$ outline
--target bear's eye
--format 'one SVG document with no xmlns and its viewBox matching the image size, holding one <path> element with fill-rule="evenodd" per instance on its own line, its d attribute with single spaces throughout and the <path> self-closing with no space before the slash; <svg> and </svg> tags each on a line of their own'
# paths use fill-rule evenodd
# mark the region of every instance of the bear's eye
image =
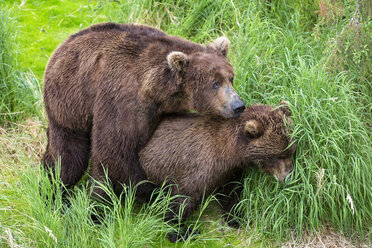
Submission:
<svg viewBox="0 0 372 248">
<path fill-rule="evenodd" d="M 220 81 L 214 81 L 212 85 L 213 90 L 214 89 L 216 89 L 220 88 L 221 84 Z"/>
</svg>

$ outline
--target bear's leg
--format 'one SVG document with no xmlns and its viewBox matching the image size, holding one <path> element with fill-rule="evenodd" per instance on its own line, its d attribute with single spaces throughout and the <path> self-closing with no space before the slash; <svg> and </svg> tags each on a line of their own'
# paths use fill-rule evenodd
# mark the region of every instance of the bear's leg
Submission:
<svg viewBox="0 0 372 248">
<path fill-rule="evenodd" d="M 110 187 L 112 186 L 111 182 L 107 181 L 105 177 L 105 169 L 102 164 L 96 162 L 92 154 L 92 164 L 90 172 L 89 172 L 91 179 L 89 182 L 89 187 L 91 191 L 91 195 L 94 199 L 104 203 L 106 204 L 110 204 L 111 203 L 109 194 L 106 191 L 106 187 Z"/>
<path fill-rule="evenodd" d="M 92 150 L 92 164 L 90 174 L 91 178 L 96 181 L 95 186 L 93 186 L 92 196 L 100 200 L 109 202 L 110 201 L 109 197 L 105 191 L 97 184 L 101 184 L 105 185 L 107 180 L 108 179 L 116 195 L 120 195 L 123 191 L 123 184 L 127 185 L 131 185 L 133 187 L 137 185 L 136 190 L 136 199 L 142 203 L 149 202 L 152 193 L 155 189 L 155 187 L 152 183 L 148 182 L 142 182 L 148 179 L 144 176 L 141 165 L 136 166 L 124 159 L 123 160 L 123 156 L 114 156 L 117 154 L 114 152 L 107 153 L 110 158 L 103 159 Z M 106 180 L 105 173 L 108 177 Z M 129 164 L 133 166 L 129 166 Z"/>
<path fill-rule="evenodd" d="M 117 135 L 111 135 L 109 129 L 108 131 L 109 125 L 96 128 L 100 125 L 95 125 L 92 131 L 92 154 L 90 176 L 91 178 L 89 186 L 91 193 L 91 197 L 97 201 L 109 206 L 112 201 L 109 190 L 112 188 L 118 197 L 123 191 L 123 184 L 134 186 L 139 182 L 147 179 L 141 176 L 139 169 L 145 175 L 140 166 L 133 166 L 133 162 L 129 161 L 134 157 L 137 157 L 135 149 L 126 149 L 126 145 L 130 138 L 122 138 Z M 141 183 L 136 189 L 136 198 L 143 202 L 149 200 L 153 189 L 155 189 L 154 185 L 147 183 Z M 96 207 L 95 212 L 91 217 L 95 223 L 100 223 L 103 216 L 100 207 Z M 141 198 L 137 195 L 139 190 L 143 190 L 141 192 L 145 197 Z M 147 187 L 148 191 L 145 195 L 142 186 Z"/>
<path fill-rule="evenodd" d="M 42 159 L 42 163 L 47 171 L 52 170 L 53 174 L 55 171 L 55 165 L 60 155 L 61 163 L 61 171 L 60 176 L 62 181 L 67 188 L 71 188 L 81 179 L 89 164 L 90 144 L 90 133 L 88 132 L 76 131 L 57 125 L 50 121 L 48 131 L 47 129 L 48 141 L 47 147 Z"/>
<path fill-rule="evenodd" d="M 243 175 L 243 171 L 240 169 L 235 170 L 227 184 L 225 184 L 216 196 L 222 208 L 226 213 L 226 218 L 227 224 L 231 227 L 239 228 L 240 224 L 236 217 L 236 213 L 234 213 L 234 207 L 238 202 L 241 196 L 243 189 L 242 181 Z"/>
<path fill-rule="evenodd" d="M 150 198 L 151 194 L 155 188 L 154 184 L 142 182 L 148 179 L 139 162 L 138 154 L 141 144 L 148 140 L 142 136 L 146 136 L 148 127 L 145 120 L 139 125 L 135 122 L 136 117 L 125 116 L 127 118 L 120 118 L 108 111 L 93 117 L 92 142 L 92 163 L 90 175 L 94 179 L 104 183 L 106 173 L 114 188 L 116 194 L 122 193 L 122 184 L 134 186 L 138 184 L 136 191 L 136 199 L 142 202 L 147 202 Z M 95 186 L 93 189 L 93 196 L 97 196 L 106 200 L 109 200 L 102 190 Z M 115 109 L 114 107 L 105 102 L 102 108 Z M 121 122 L 117 119 L 124 119 Z M 143 131 L 146 135 L 142 135 Z"/>
</svg>

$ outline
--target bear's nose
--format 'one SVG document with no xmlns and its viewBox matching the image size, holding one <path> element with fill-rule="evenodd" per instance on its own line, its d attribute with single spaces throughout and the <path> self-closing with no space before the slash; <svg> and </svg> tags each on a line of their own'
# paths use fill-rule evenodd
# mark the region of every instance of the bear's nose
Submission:
<svg viewBox="0 0 372 248">
<path fill-rule="evenodd" d="M 243 112 L 245 108 L 244 102 L 240 100 L 239 101 L 235 101 L 232 105 L 232 109 L 235 114 L 239 114 Z"/>
</svg>

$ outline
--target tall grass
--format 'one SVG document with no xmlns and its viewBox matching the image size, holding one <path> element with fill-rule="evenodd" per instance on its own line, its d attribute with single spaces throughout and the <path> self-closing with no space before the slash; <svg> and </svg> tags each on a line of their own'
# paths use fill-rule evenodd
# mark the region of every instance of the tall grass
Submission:
<svg viewBox="0 0 372 248">
<path fill-rule="evenodd" d="M 159 247 L 172 245 L 165 237 L 169 233 L 178 230 L 176 226 L 170 225 L 163 219 L 172 199 L 166 186 L 154 192 L 151 203 L 142 205 L 136 204 L 135 199 L 135 186 L 125 186 L 121 196 L 116 196 L 107 183 L 98 185 L 110 196 L 110 205 L 105 205 L 91 200 L 86 185 L 79 185 L 67 200 L 62 199 L 62 186 L 58 173 L 51 183 L 46 172 L 38 169 L 34 170 L 29 167 L 19 174 L 18 188 L 10 189 L 11 194 L 0 188 L 0 242 L 0 246 L 8 245 L 12 247 L 20 245 L 30 247 Z M 175 245 L 181 247 L 196 247 L 201 243 L 207 244 L 208 242 L 213 245 L 216 239 L 211 232 L 215 229 L 210 229 L 186 241 Z M 200 217 L 213 198 L 209 198 L 202 204 L 202 208 L 195 220 L 187 222 L 193 230 L 199 229 L 202 223 Z M 100 224 L 93 223 L 91 215 L 100 216 Z M 17 207 L 11 204 L 18 202 Z"/>
<path fill-rule="evenodd" d="M 244 186 L 243 198 L 238 207 L 243 214 L 245 235 L 254 232 L 254 236 L 282 241 L 294 233 L 297 238 L 322 230 L 325 226 L 341 231 L 355 240 L 372 239 L 372 183 L 371 88 L 370 77 L 361 77 L 356 66 L 337 67 L 337 59 L 343 59 L 342 54 L 335 52 L 339 48 L 338 35 L 348 23 L 354 12 L 356 2 L 336 1 L 338 12 L 332 10 L 333 19 L 323 20 L 331 14 L 320 12 L 319 1 L 262 1 L 258 0 L 242 1 L 219 0 L 215 1 L 128 1 L 74 1 L 69 8 L 73 14 L 65 15 L 60 7 L 48 12 L 43 4 L 43 16 L 48 17 L 42 27 L 48 30 L 40 36 L 51 32 L 50 37 L 57 44 L 56 39 L 64 40 L 69 33 L 97 22 L 110 21 L 144 23 L 158 27 L 170 34 L 176 35 L 198 42 L 208 43 L 220 35 L 225 35 L 232 40 L 229 58 L 235 69 L 235 88 L 247 104 L 259 103 L 276 104 L 285 99 L 290 103 L 294 125 L 294 137 L 296 141 L 295 172 L 293 182 L 284 185 L 276 182 L 269 176 L 252 169 L 247 171 Z M 44 240 L 45 244 L 53 245 L 54 240 L 52 235 L 66 246 L 74 245 L 109 246 L 141 245 L 140 240 L 129 238 L 135 233 L 152 245 L 167 245 L 162 238 L 168 229 L 161 221 L 159 206 L 134 207 L 131 187 L 127 190 L 124 210 L 118 205 L 121 199 L 113 197 L 113 206 L 105 209 L 109 217 L 101 227 L 92 226 L 86 218 L 94 205 L 87 199 L 84 187 L 79 188 L 70 208 L 65 208 L 62 203 L 52 211 L 42 204 L 45 199 L 37 195 L 39 182 L 46 183 L 41 175 L 37 182 L 38 172 L 31 168 L 19 181 L 10 180 L 12 185 L 21 184 L 26 193 L 0 194 L 0 201 L 11 205 L 14 196 L 36 198 L 33 206 L 31 200 L 24 200 L 34 208 L 22 218 L 17 217 L 12 227 L 8 225 L 2 229 L 6 237 L 12 236 L 15 241 L 26 242 L 30 238 L 30 245 L 37 240 Z M 35 93 L 30 103 L 41 98 L 38 82 L 30 80 Z M 47 58 L 39 58 L 34 70 L 42 72 Z M 60 28 L 64 32 L 57 36 L 48 27 Z M 68 228 L 75 230 L 73 237 L 67 237 Z M 30 231 L 39 230 L 37 238 L 33 239 Z M 30 167 L 29 163 L 20 160 L 15 162 Z M 159 232 L 150 229 L 151 225 L 159 227 Z M 7 90 L 6 96 L 14 94 L 15 90 Z M 5 106 L 13 106 L 18 100 L 13 100 Z M 13 220 L 11 216 L 5 214 L 0 216 Z M 59 7 L 56 0 L 49 5 Z M 23 227 L 24 223 L 32 223 L 31 227 Z M 1 85 L 6 87 L 17 79 Z M 8 107 L 6 114 L 16 110 Z M 363 59 L 358 63 L 368 63 L 368 59 Z M 11 69 L 6 75 L 15 76 Z M 15 65 L 15 61 L 1 64 Z M 10 13 L 2 11 L 8 19 Z M 150 238 L 146 239 L 143 233 L 148 233 Z M 371 66 L 363 64 L 363 69 Z M 128 237 L 120 234 L 128 232 Z M 27 8 L 34 7 L 26 3 Z"/>
<path fill-rule="evenodd" d="M 10 21 L 9 13 L 2 9 L 0 11 L 0 76 L 0 100 L 1 98 L 0 109 L 2 114 L 9 113 L 13 107 L 14 93 L 11 89 L 14 83 L 14 68 L 15 64 L 14 43 L 14 35 L 15 29 L 14 25 Z"/>
<path fill-rule="evenodd" d="M 28 115 L 38 113 L 39 109 L 35 103 L 41 99 L 41 85 L 32 72 L 25 73 L 20 70 L 16 60 L 18 48 L 17 49 L 16 40 L 17 29 L 15 20 L 10 16 L 10 12 L 2 6 L 0 6 L 0 125 L 5 125 L 9 122 L 13 122 L 21 119 Z"/>
<path fill-rule="evenodd" d="M 111 198 L 109 206 L 91 200 L 85 183 L 80 184 L 71 194 L 68 202 L 62 200 L 61 181 L 57 173 L 51 183 L 39 163 L 40 156 L 44 150 L 46 138 L 41 121 L 36 119 L 22 124 L 17 124 L 5 129 L 0 127 L 0 247 L 159 247 L 169 246 L 184 247 L 198 247 L 202 244 L 212 247 L 219 242 L 217 229 L 221 226 L 205 228 L 204 221 L 200 217 L 204 217 L 205 209 L 213 199 L 206 199 L 197 215 L 188 222 L 191 228 L 204 228 L 202 233 L 193 239 L 186 242 L 173 245 L 164 237 L 170 232 L 175 231 L 177 227 L 164 222 L 164 215 L 172 198 L 165 186 L 154 193 L 150 204 L 139 205 L 135 200 L 135 186 L 125 186 L 122 195 L 116 196 L 106 182 L 100 185 Z M 97 210 L 102 210 L 101 224 L 94 224 L 91 218 L 92 213 L 97 216 Z"/>
<path fill-rule="evenodd" d="M 242 28 L 246 33 L 239 37 L 237 48 L 234 54 L 243 54 L 248 59 L 242 59 L 236 64 L 240 91 L 248 103 L 260 102 L 276 103 L 284 99 L 290 102 L 295 126 L 294 136 L 297 144 L 297 155 L 295 159 L 295 181 L 291 184 L 283 186 L 260 174 L 248 174 L 245 183 L 245 194 L 241 206 L 247 220 L 256 227 L 256 231 L 276 236 L 280 239 L 294 232 L 300 236 L 305 232 L 311 232 L 323 225 L 332 226 L 356 238 L 367 235 L 371 238 L 372 206 L 372 186 L 368 182 L 372 181 L 371 155 L 372 149 L 368 126 L 364 121 L 370 107 L 358 104 L 370 93 L 360 94 L 358 89 L 365 81 L 358 82 L 349 72 L 331 72 L 325 65 L 330 51 L 325 50 L 321 41 L 312 38 L 311 34 L 297 29 L 301 20 L 296 13 L 288 13 L 281 17 L 286 19 L 286 24 L 274 25 L 269 14 L 266 19 L 255 15 L 256 11 L 246 10 L 246 22 L 241 22 Z"/>
</svg>

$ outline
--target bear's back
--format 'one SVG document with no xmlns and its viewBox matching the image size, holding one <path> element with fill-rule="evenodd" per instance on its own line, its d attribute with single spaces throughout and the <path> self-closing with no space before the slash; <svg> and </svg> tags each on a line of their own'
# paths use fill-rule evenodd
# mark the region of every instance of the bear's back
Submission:
<svg viewBox="0 0 372 248">
<path fill-rule="evenodd" d="M 119 24 L 110 22 L 106 23 L 97 24 L 82 30 L 77 33 L 72 35 L 64 42 L 65 44 L 74 43 L 78 40 L 78 43 L 88 43 L 93 40 L 98 43 L 102 44 L 106 47 L 111 46 L 116 49 L 119 43 L 124 41 L 123 38 L 118 38 L 125 36 L 125 41 L 126 45 L 122 46 L 123 48 L 128 49 L 128 45 L 129 43 L 132 49 L 139 53 L 148 47 L 152 46 L 156 49 L 150 49 L 152 53 L 157 51 L 161 53 L 161 51 L 168 53 L 172 51 L 181 51 L 187 54 L 190 54 L 194 52 L 202 52 L 207 50 L 199 44 L 186 40 L 176 36 L 171 36 L 156 28 L 140 24 Z"/>
<path fill-rule="evenodd" d="M 137 37 L 150 37 L 154 38 L 157 37 L 166 36 L 166 34 L 162 31 L 158 29 L 148 26 L 144 25 L 130 24 L 120 24 L 109 22 L 108 23 L 104 23 L 93 25 L 88 28 L 82 30 L 77 33 L 70 36 L 70 39 L 74 39 L 78 37 L 84 36 L 88 34 L 104 32 L 105 33 L 123 32 L 127 33 L 132 36 Z"/>
</svg>

